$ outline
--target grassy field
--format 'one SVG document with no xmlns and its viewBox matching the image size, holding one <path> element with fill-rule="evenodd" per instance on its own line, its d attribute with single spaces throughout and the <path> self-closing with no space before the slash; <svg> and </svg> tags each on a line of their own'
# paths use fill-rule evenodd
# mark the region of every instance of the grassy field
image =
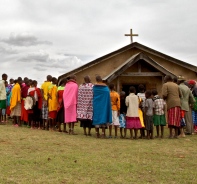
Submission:
<svg viewBox="0 0 197 184">
<path fill-rule="evenodd" d="M 83 132 L 79 125 L 75 126 L 76 131 L 79 135 L 70 135 L 63 133 L 40 130 L 34 130 L 24 127 L 17 128 L 10 124 L 6 125 L 0 125 L 0 184 L 57 184 L 78 183 L 93 184 L 106 183 L 104 184 L 119 183 L 127 184 L 134 183 L 140 183 L 144 184 L 149 183 L 160 184 L 164 183 L 173 184 L 197 184 L 197 165 L 196 161 L 197 153 L 197 135 L 188 136 L 184 138 L 176 139 L 170 139 L 166 138 L 162 139 L 146 140 L 112 139 L 96 139 L 94 135 L 95 131 L 92 131 L 93 137 L 87 137 L 83 135 Z"/>
</svg>

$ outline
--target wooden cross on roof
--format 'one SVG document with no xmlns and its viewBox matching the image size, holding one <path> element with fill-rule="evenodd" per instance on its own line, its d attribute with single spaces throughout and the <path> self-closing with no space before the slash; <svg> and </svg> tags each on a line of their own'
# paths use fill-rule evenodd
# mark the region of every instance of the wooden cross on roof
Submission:
<svg viewBox="0 0 197 184">
<path fill-rule="evenodd" d="M 131 40 L 131 43 L 133 43 L 133 36 L 138 36 L 138 34 L 134 34 L 132 33 L 132 29 L 130 29 L 130 34 L 125 34 L 125 36 L 130 36 Z"/>
</svg>

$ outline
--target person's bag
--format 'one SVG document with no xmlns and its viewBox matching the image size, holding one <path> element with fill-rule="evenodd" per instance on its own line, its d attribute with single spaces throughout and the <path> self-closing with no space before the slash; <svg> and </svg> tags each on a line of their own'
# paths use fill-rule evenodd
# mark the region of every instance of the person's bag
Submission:
<svg viewBox="0 0 197 184">
<path fill-rule="evenodd" d="M 186 125 L 186 123 L 184 118 L 181 118 L 181 127 L 187 126 Z"/>
<path fill-rule="evenodd" d="M 24 103 L 24 107 L 26 110 L 30 110 L 33 109 L 36 103 L 36 101 L 34 97 L 32 96 L 27 96 L 25 99 Z"/>
</svg>

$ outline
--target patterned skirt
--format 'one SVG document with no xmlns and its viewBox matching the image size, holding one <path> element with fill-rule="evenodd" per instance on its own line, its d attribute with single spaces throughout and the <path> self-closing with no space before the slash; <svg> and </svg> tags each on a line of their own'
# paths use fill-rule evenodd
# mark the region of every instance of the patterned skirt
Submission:
<svg viewBox="0 0 197 184">
<path fill-rule="evenodd" d="M 181 108 L 179 107 L 172 107 L 174 108 L 170 108 L 168 111 L 168 126 L 171 126 L 180 127 L 181 115 Z"/>
<path fill-rule="evenodd" d="M 15 107 L 11 110 L 11 116 L 21 116 L 21 103 L 18 102 Z"/>
<path fill-rule="evenodd" d="M 44 102 L 42 105 L 42 119 L 46 119 L 44 120 L 48 119 L 48 107 Z"/>
<path fill-rule="evenodd" d="M 125 128 L 126 126 L 125 127 L 126 123 L 126 118 L 125 114 L 120 114 L 119 117 L 120 128 Z"/>
<path fill-rule="evenodd" d="M 129 129 L 138 129 L 142 128 L 141 123 L 139 117 L 126 117 L 126 128 Z"/>
</svg>

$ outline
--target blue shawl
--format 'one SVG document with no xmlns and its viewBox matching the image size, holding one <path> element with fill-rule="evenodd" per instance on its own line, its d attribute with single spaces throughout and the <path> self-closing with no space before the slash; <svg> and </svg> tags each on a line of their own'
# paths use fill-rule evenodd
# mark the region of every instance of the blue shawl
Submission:
<svg viewBox="0 0 197 184">
<path fill-rule="evenodd" d="M 93 125 L 99 125 L 108 123 L 112 123 L 112 112 L 111 105 L 110 92 L 108 87 L 103 85 L 94 85 L 93 90 Z"/>
</svg>

